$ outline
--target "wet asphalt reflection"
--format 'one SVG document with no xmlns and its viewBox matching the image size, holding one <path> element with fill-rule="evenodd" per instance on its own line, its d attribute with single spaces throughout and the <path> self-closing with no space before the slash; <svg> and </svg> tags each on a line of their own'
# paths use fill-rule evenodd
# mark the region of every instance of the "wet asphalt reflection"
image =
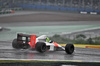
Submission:
<svg viewBox="0 0 100 66">
<path fill-rule="evenodd" d="M 13 59 L 24 59 L 28 60 L 26 59 L 35 60 L 59 60 L 63 61 L 61 60 L 68 61 L 76 61 L 74 60 L 80 61 L 93 62 L 96 61 L 94 62 L 99 61 L 100 61 L 100 49 L 96 49 L 84 48 L 75 48 L 75 52 L 71 55 L 65 53 L 65 51 L 58 51 L 48 52 L 48 51 L 44 53 L 40 53 L 34 50 L 30 49 L 16 49 L 12 48 L 11 42 L 0 42 L 0 59 L 8 59 L 6 60 L 10 59 L 8 60 Z"/>
</svg>

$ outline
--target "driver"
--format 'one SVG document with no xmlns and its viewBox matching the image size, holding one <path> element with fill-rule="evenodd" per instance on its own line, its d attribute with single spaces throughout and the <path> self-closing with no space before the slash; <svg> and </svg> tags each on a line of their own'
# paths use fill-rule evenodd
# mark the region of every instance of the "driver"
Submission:
<svg viewBox="0 0 100 66">
<path fill-rule="evenodd" d="M 48 36 L 46 39 L 46 42 L 49 42 L 50 40 Z"/>
</svg>

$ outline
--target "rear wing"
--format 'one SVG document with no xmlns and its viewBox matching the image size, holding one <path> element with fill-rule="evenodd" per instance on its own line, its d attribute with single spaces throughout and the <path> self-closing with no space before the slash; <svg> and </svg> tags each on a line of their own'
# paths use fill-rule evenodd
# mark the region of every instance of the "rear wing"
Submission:
<svg viewBox="0 0 100 66">
<path fill-rule="evenodd" d="M 28 44 L 33 48 L 35 48 L 36 40 L 36 35 L 29 35 L 20 33 L 18 34 L 17 35 L 17 42 L 23 44 Z"/>
</svg>

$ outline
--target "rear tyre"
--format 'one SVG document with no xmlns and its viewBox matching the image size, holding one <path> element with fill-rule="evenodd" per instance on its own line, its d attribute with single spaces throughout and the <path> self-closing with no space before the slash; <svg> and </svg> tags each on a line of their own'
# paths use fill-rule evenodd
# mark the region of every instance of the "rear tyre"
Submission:
<svg viewBox="0 0 100 66">
<path fill-rule="evenodd" d="M 65 52 L 68 54 L 72 54 L 74 51 L 74 45 L 72 44 L 66 44 L 65 48 Z"/>
<path fill-rule="evenodd" d="M 31 47 L 30 46 L 29 44 L 23 44 L 22 47 L 23 49 L 27 49 Z"/>
<path fill-rule="evenodd" d="M 46 51 L 46 44 L 42 42 L 37 42 L 35 46 L 35 48 L 37 51 L 42 53 Z"/>
<path fill-rule="evenodd" d="M 16 49 L 21 49 L 21 44 L 18 43 L 17 40 L 18 39 L 14 39 L 12 43 L 12 47 Z"/>
</svg>

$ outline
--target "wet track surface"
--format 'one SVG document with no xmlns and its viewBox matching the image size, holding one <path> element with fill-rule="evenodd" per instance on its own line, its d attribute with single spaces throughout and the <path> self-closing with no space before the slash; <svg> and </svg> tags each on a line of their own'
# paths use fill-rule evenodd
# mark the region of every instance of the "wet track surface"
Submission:
<svg viewBox="0 0 100 66">
<path fill-rule="evenodd" d="M 29 49 L 16 49 L 12 48 L 12 46 L 11 42 L 0 42 L 0 59 L 4 59 L 2 60 L 6 59 L 10 60 L 11 59 L 24 59 L 28 60 L 26 59 L 31 60 L 53 60 L 57 61 L 55 60 L 66 61 L 77 61 L 92 62 L 96 62 L 100 61 L 100 49 L 96 49 L 82 48 L 75 48 L 75 52 L 71 55 L 65 53 L 65 51 L 56 51 L 50 52 L 40 53 L 36 51 Z"/>
<path fill-rule="evenodd" d="M 25 26 L 57 26 L 61 25 L 59 26 L 68 25 L 100 25 L 100 21 L 52 21 L 54 22 L 49 21 L 47 22 L 24 22 L 16 23 L 18 22 L 5 23 L 0 23 L 0 26 L 3 27 L 15 27 L 18 26 L 16 27 Z"/>
<path fill-rule="evenodd" d="M 16 49 L 12 48 L 12 46 L 11 41 L 10 41 L 3 40 L 5 41 L 0 41 L 0 60 L 4 60 L 5 58 L 5 60 L 18 59 L 24 59 L 28 60 L 26 59 L 35 60 L 53 60 L 57 61 L 55 60 L 62 61 L 81 61 L 90 62 L 94 62 L 99 61 L 100 63 L 100 49 L 96 49 L 84 48 L 75 48 L 75 52 L 71 55 L 66 54 L 65 51 L 58 51 L 50 52 L 40 53 L 36 51 L 34 51 L 30 49 L 22 50 L 24 49 Z M 24 17 L 24 19 L 18 23 L 19 22 L 13 22 L 12 17 L 10 19 L 10 16 L 8 20 L 8 17 L 9 15 L 3 15 L 3 17 L 2 17 L 0 21 L 0 27 L 3 27 L 7 29 L 7 31 L 11 30 L 6 28 L 7 27 L 18 27 L 33 26 L 56 26 L 54 25 L 58 26 L 61 25 L 59 26 L 63 25 L 61 26 L 66 25 L 64 26 L 69 25 L 73 25 L 71 26 L 76 25 L 100 25 L 100 22 L 99 21 L 73 21 L 75 20 L 71 21 L 59 21 L 58 19 L 58 21 L 38 22 L 38 21 L 36 22 L 32 20 L 30 22 L 30 19 L 28 23 L 28 20 L 26 23 L 27 18 L 26 21 Z M 13 36 L 11 34 L 10 37 L 4 36 L 9 40 L 11 40 L 9 39 Z M 1 30 L 0 34 L 2 34 L 6 33 L 6 31 L 4 31 L 4 33 Z M 22 11 L 20 14 L 19 12 L 15 14 L 16 16 L 16 14 L 19 15 L 22 13 L 23 15 Z M 6 21 L 5 19 L 5 17 L 3 21 L 2 18 L 4 17 L 7 16 L 6 17 Z M 100 19 L 100 17 L 98 16 L 95 17 L 98 19 Z M 27 14 L 31 14 L 29 11 Z M 73 19 L 72 16 L 70 20 Z M 75 17 L 79 19 L 79 18 L 75 16 Z M 91 20 L 91 18 L 89 18 L 89 20 Z M 87 17 L 83 17 L 86 18 L 88 19 Z M 92 17 L 94 17 L 93 14 Z M 83 18 L 81 19 L 85 20 Z M 10 22 L 11 19 L 12 22 Z M 25 21 L 25 22 L 23 22 L 23 20 Z M 1 35 L 1 36 L 5 37 L 2 35 Z M 32 13 L 34 14 L 33 11 Z M 77 15 L 80 16 L 82 15 Z M 65 18 L 66 19 L 68 16 Z M 36 11 L 35 13 L 37 13 Z M 24 14 L 26 14 L 25 12 Z M 22 19 L 21 17 L 20 19 Z M 9 24 L 8 22 L 9 21 Z"/>
<path fill-rule="evenodd" d="M 71 55 L 66 54 L 65 51 L 58 51 L 50 52 L 40 53 L 36 51 L 34 51 L 30 49 L 16 49 L 12 48 L 12 46 L 11 41 L 0 41 L 0 60 L 5 60 L 3 59 L 8 60 L 19 59 L 38 60 L 50 60 L 57 61 L 55 60 L 60 61 L 77 61 L 92 62 L 100 62 L 100 49 L 96 49 L 84 48 L 75 48 L 75 52 Z M 9 24 L 5 23 L 1 23 L 3 27 L 4 27 L 8 26 L 6 27 L 13 26 L 11 27 L 16 26 L 25 26 L 25 25 L 28 26 L 32 25 L 34 26 L 38 26 L 43 25 L 41 26 L 49 25 L 47 26 L 52 25 L 76 25 L 74 24 L 78 25 L 76 24 L 80 25 L 84 24 L 84 25 L 88 24 L 92 25 L 95 23 L 93 22 L 88 22 L 90 21 L 86 22 L 86 21 L 81 23 L 77 22 L 67 22 L 69 21 L 60 23 L 56 22 L 52 22 L 54 23 L 46 22 L 48 23 L 42 22 L 40 25 L 40 22 L 36 23 L 30 23 L 32 22 L 28 23 L 24 23 L 24 25 L 23 24 L 23 23 L 18 24 L 16 23 L 11 23 Z M 100 22 L 95 22 L 96 26 L 98 24 L 100 24 Z M 8 37 L 9 39 L 12 37 Z"/>
</svg>

